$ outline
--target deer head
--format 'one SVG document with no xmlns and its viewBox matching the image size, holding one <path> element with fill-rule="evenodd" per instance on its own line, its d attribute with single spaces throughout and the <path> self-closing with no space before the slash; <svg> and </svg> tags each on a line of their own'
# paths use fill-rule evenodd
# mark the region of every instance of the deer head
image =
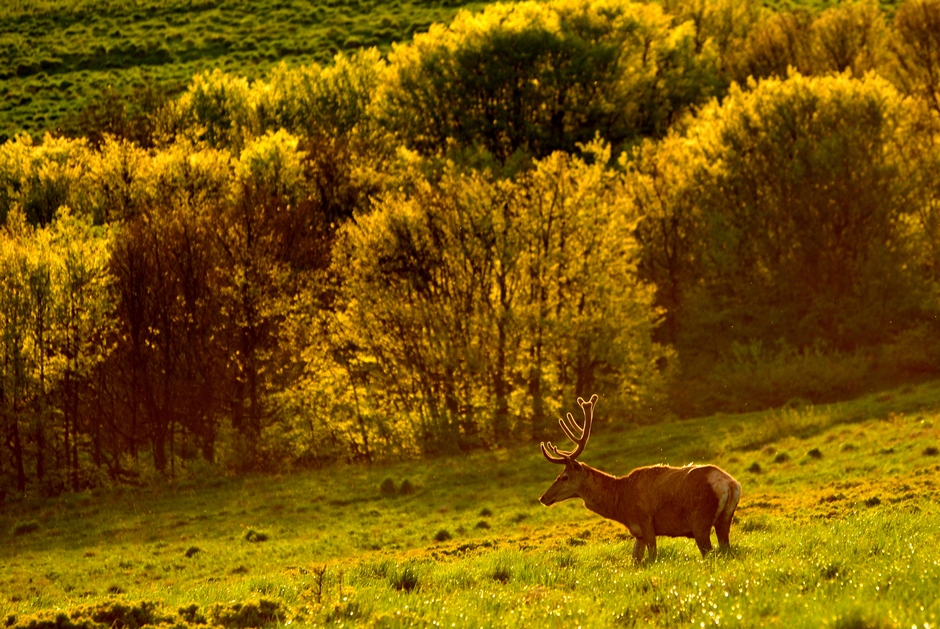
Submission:
<svg viewBox="0 0 940 629">
<path fill-rule="evenodd" d="M 553 463 L 565 465 L 565 468 L 546 492 L 540 497 L 540 501 L 546 506 L 578 496 L 580 487 L 585 476 L 584 467 L 575 459 L 582 453 L 590 435 L 594 407 L 598 398 L 595 393 L 587 403 L 579 396 L 578 401 L 584 416 L 584 426 L 579 426 L 571 413 L 567 413 L 567 420 L 559 418 L 559 424 L 567 437 L 576 443 L 576 447 L 570 451 L 561 451 L 550 442 L 540 444 L 542 452 L 546 459 Z"/>
</svg>

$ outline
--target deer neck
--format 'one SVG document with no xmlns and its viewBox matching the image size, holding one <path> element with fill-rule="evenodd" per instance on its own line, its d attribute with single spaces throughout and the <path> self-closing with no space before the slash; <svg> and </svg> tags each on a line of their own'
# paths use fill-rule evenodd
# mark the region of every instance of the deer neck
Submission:
<svg viewBox="0 0 940 629">
<path fill-rule="evenodd" d="M 583 500 L 585 507 L 603 517 L 624 523 L 620 500 L 623 494 L 624 479 L 616 477 L 586 465 L 581 464 L 587 474 L 579 489 L 579 497 Z"/>
</svg>

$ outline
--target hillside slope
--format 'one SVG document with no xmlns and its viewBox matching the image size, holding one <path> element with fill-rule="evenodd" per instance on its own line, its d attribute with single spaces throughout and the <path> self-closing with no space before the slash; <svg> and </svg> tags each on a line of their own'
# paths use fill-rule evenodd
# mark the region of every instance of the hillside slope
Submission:
<svg viewBox="0 0 940 629">
<path fill-rule="evenodd" d="M 433 22 L 447 22 L 460 8 L 482 6 L 465 0 L 421 0 L 382 2 L 375 0 L 285 0 L 281 1 L 141 0 L 126 3 L 95 0 L 4 2 L 0 8 L 0 143 L 22 131 L 37 135 L 55 128 L 65 116 L 75 113 L 111 88 L 125 94 L 150 87 L 173 94 L 183 88 L 196 73 L 217 68 L 255 79 L 278 63 L 329 63 L 337 52 L 375 46 L 387 51 L 393 42 L 409 40 L 416 31 L 426 30 Z"/>
</svg>

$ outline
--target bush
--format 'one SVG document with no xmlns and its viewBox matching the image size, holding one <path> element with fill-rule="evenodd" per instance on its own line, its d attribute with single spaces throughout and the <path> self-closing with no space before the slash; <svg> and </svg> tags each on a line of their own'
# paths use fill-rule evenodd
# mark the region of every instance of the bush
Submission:
<svg viewBox="0 0 940 629">
<path fill-rule="evenodd" d="M 385 478 L 382 482 L 379 487 L 379 492 L 382 496 L 387 497 L 391 497 L 397 494 L 395 481 L 391 478 Z"/>
</svg>

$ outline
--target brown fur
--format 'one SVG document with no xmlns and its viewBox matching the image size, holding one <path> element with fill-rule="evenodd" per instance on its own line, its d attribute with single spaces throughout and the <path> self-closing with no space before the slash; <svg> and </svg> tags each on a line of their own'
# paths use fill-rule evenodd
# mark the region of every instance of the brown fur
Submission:
<svg viewBox="0 0 940 629">
<path fill-rule="evenodd" d="M 637 468 L 624 477 L 615 477 L 569 458 L 565 465 L 565 470 L 539 500 L 546 506 L 575 497 L 582 498 L 587 508 L 604 517 L 622 523 L 636 539 L 633 552 L 635 560 L 640 561 L 648 548 L 650 561 L 656 558 L 656 536 L 694 538 L 703 556 L 711 550 L 710 532 L 714 526 L 719 547 L 728 547 L 731 522 L 740 496 L 741 485 L 726 472 L 713 465 L 677 467 L 661 465 Z"/>
</svg>

